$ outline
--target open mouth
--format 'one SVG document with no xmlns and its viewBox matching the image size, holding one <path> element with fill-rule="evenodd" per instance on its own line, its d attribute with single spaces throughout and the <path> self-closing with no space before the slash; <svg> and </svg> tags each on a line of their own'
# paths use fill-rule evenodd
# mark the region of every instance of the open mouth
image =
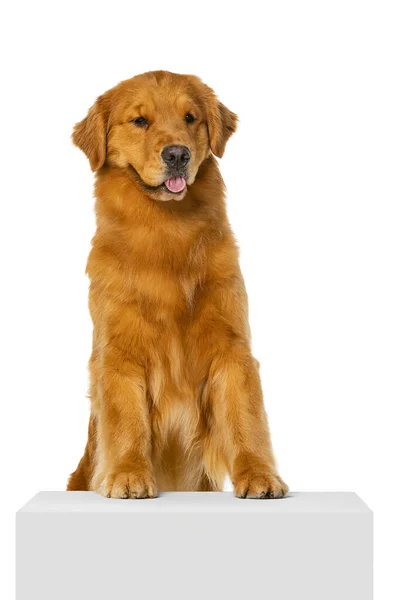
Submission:
<svg viewBox="0 0 400 600">
<path fill-rule="evenodd" d="M 186 187 L 186 180 L 182 177 L 172 177 L 168 179 L 163 184 L 168 191 L 175 194 L 178 194 L 184 191 Z"/>
<path fill-rule="evenodd" d="M 130 166 L 137 179 L 143 187 L 150 192 L 156 193 L 158 191 L 167 191 L 168 193 L 178 195 L 185 191 L 187 185 L 185 177 L 179 176 L 170 177 L 161 184 L 156 186 L 152 186 L 143 181 L 136 169 L 131 165 Z"/>
</svg>

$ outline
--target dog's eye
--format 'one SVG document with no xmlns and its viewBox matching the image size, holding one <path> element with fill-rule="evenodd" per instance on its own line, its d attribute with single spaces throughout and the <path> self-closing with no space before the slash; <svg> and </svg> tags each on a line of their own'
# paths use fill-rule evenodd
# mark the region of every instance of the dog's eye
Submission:
<svg viewBox="0 0 400 600">
<path fill-rule="evenodd" d="M 134 119 L 131 122 L 138 127 L 145 127 L 148 125 L 148 121 L 143 117 L 138 117 Z"/>
<path fill-rule="evenodd" d="M 190 124 L 191 123 L 193 123 L 195 119 L 193 115 L 191 113 L 187 113 L 185 116 L 185 121 Z"/>
</svg>

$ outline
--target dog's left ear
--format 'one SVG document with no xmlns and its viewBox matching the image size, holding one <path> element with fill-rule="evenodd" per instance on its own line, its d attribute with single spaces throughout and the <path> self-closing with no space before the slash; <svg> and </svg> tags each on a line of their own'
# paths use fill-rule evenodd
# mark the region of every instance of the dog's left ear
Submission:
<svg viewBox="0 0 400 600">
<path fill-rule="evenodd" d="M 211 152 L 220 159 L 223 156 L 226 144 L 231 135 L 236 131 L 238 119 L 237 115 L 228 109 L 225 105 L 218 101 L 214 93 L 209 89 L 207 101 L 207 118 Z"/>
<path fill-rule="evenodd" d="M 85 153 L 89 160 L 92 171 L 96 171 L 102 167 L 106 158 L 107 131 L 108 111 L 108 104 L 105 96 L 100 96 L 89 110 L 87 116 L 81 121 L 75 125 L 72 135 L 72 142 Z"/>
</svg>

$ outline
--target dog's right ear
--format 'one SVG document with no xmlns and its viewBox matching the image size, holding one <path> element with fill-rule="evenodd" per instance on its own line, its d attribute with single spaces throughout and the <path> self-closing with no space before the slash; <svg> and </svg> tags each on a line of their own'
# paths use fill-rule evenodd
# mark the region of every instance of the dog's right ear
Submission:
<svg viewBox="0 0 400 600">
<path fill-rule="evenodd" d="M 96 171 L 102 167 L 106 158 L 108 111 L 108 104 L 105 97 L 101 96 L 96 101 L 94 105 L 89 109 L 88 114 L 84 119 L 75 125 L 72 135 L 72 142 L 85 153 L 89 160 L 92 171 Z"/>
</svg>

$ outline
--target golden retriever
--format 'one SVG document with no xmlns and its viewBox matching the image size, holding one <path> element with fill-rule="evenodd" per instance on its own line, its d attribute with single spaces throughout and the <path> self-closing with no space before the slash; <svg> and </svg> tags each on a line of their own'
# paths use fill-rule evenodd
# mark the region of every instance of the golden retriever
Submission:
<svg viewBox="0 0 400 600">
<path fill-rule="evenodd" d="M 88 440 L 83 458 L 69 480 L 68 490 L 92 490 L 112 498 L 145 498 L 157 496 L 157 491 L 221 491 L 227 474 L 231 478 L 236 496 L 243 498 L 280 498 L 289 491 L 276 469 L 263 401 L 258 364 L 251 354 L 246 292 L 238 262 L 238 250 L 226 214 L 224 185 L 217 163 L 237 125 L 237 116 L 216 99 L 215 93 L 197 77 L 158 71 L 146 73 L 124 81 L 99 97 L 83 120 L 75 126 L 72 141 L 86 154 L 95 173 L 95 187 L 97 227 L 87 265 L 90 281 L 89 304 L 93 325 L 93 348 L 89 364 L 91 409 Z"/>
</svg>

